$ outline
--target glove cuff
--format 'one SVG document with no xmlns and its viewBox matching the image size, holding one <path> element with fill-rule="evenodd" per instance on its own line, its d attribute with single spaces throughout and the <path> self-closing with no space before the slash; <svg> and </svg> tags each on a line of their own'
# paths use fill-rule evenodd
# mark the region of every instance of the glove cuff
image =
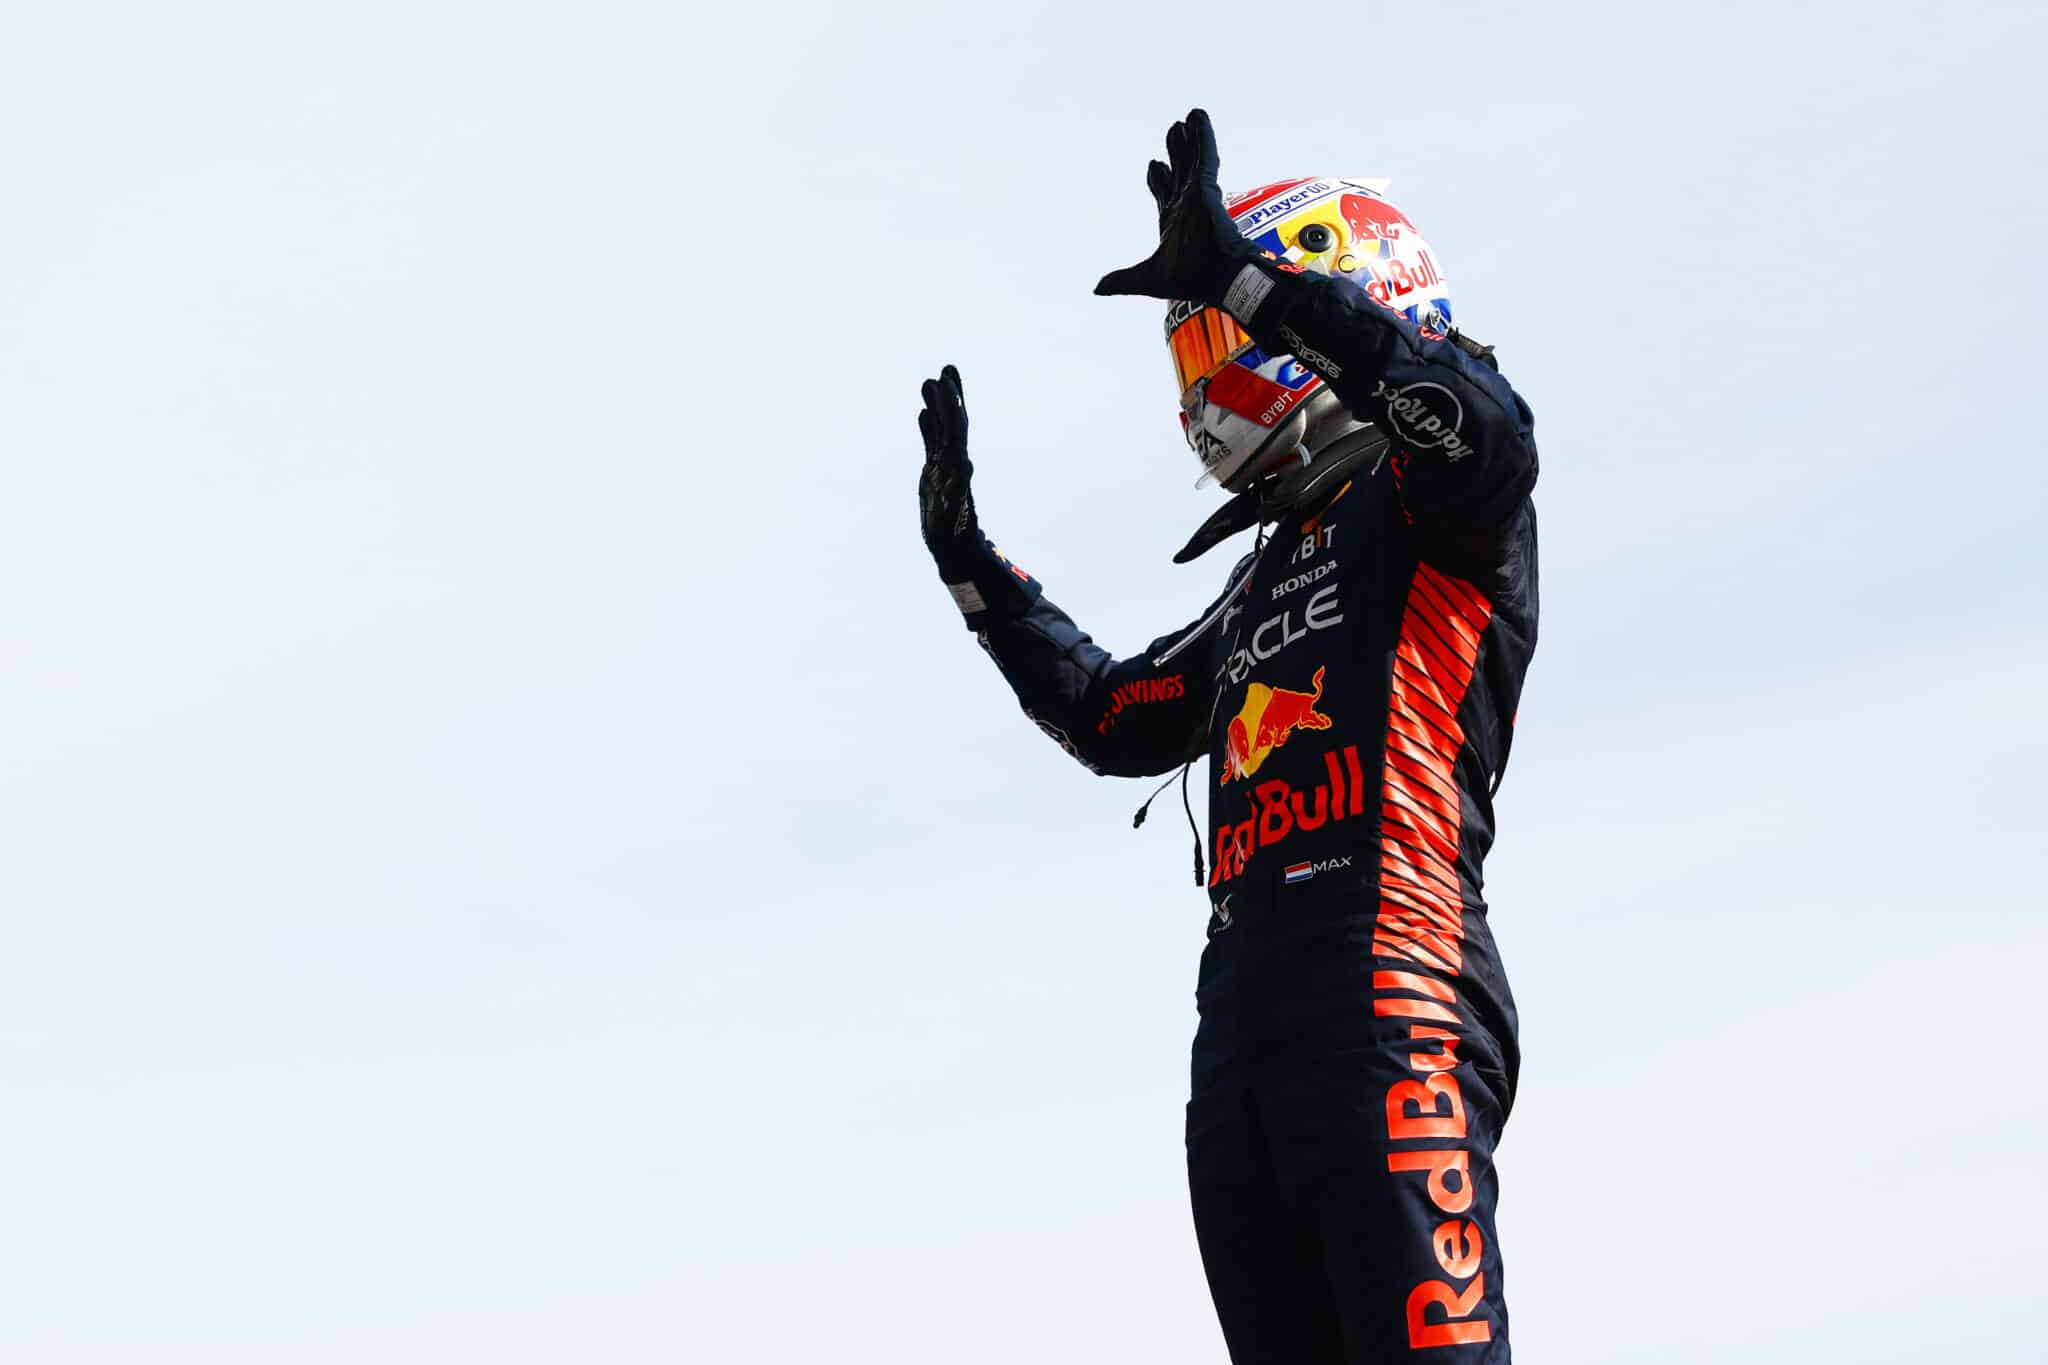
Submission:
<svg viewBox="0 0 2048 1365">
<path fill-rule="evenodd" d="M 985 536 L 977 534 L 973 541 L 964 541 L 937 562 L 941 577 L 970 630 L 981 630 L 994 621 L 1023 615 L 1043 592 L 1037 580 L 1007 559 Z"/>
<path fill-rule="evenodd" d="M 1269 296 L 1275 287 L 1273 280 L 1254 263 L 1247 261 L 1236 272 L 1227 286 L 1220 302 L 1222 309 L 1248 328 L 1259 307 Z"/>
<path fill-rule="evenodd" d="M 1288 267 L 1268 256 L 1263 255 L 1237 263 L 1218 303 L 1250 334 L 1269 330 L 1278 325 L 1290 309 L 1299 292 L 1299 269 Z"/>
</svg>

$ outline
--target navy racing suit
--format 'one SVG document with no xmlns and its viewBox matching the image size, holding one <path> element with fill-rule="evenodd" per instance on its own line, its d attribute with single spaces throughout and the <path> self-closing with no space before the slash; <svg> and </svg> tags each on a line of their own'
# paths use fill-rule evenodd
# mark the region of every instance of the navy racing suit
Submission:
<svg viewBox="0 0 2048 1365">
<path fill-rule="evenodd" d="M 1281 279 L 1253 340 L 1303 360 L 1376 435 L 1372 457 L 1295 502 L 1260 509 L 1275 529 L 1233 570 L 1223 595 L 1194 623 L 1121 660 L 1097 647 L 1027 574 L 991 551 L 967 620 L 1032 719 L 1093 771 L 1128 776 L 1164 774 L 1206 753 L 1208 941 L 1202 957 L 1186 1141 L 1193 1210 L 1207 1277 L 1232 1360 L 1242 1365 L 1433 1360 L 1462 1365 L 1509 1360 L 1492 1154 L 1512 1101 L 1518 1062 L 1515 1010 L 1487 923 L 1480 865 L 1493 837 L 1493 801 L 1537 624 L 1536 457 L 1528 408 L 1471 342 L 1421 330 L 1341 278 Z"/>
</svg>

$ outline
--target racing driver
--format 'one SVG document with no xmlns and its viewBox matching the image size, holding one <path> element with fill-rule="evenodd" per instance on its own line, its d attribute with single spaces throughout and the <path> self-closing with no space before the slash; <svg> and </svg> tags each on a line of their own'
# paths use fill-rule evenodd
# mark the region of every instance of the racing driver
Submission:
<svg viewBox="0 0 2048 1365">
<path fill-rule="evenodd" d="M 1120 660 L 1104 652 L 983 536 L 971 495 L 962 381 L 951 365 L 923 386 L 922 534 L 963 617 L 1036 724 L 1093 771 L 1124 776 L 1171 774 L 1207 754 L 1208 830 L 1197 838 L 1196 877 L 1210 902 L 1185 1136 L 1193 1211 L 1204 1267 L 1231 1359 L 1239 1365 L 1509 1361 L 1493 1158 L 1517 1077 L 1516 1016 L 1481 899 L 1481 862 L 1493 838 L 1493 802 L 1537 625 L 1535 452 L 1530 412 L 1480 345 L 1456 331 L 1436 255 L 1375 181 L 1294 178 L 1224 199 L 1210 119 L 1196 109 L 1167 133 L 1168 164 L 1150 163 L 1160 242 L 1146 261 L 1103 277 L 1095 293 L 1163 299 L 1187 442 L 1231 498 L 1177 557 L 1184 562 L 1231 535 L 1257 528 L 1220 597 L 1191 624 Z"/>
</svg>

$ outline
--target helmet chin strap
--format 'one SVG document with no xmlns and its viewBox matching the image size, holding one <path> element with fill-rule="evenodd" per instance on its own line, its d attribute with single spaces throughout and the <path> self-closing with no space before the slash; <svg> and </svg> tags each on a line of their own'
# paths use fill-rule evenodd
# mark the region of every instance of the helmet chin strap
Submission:
<svg viewBox="0 0 2048 1365">
<path fill-rule="evenodd" d="M 1304 459 L 1304 463 L 1309 463 L 1332 450 L 1341 441 L 1370 425 L 1359 420 L 1340 404 L 1333 403 L 1311 414 L 1309 425 L 1302 438 L 1305 448 L 1314 453 Z"/>
<path fill-rule="evenodd" d="M 1304 440 L 1282 455 L 1281 470 L 1254 480 L 1208 519 L 1174 558 L 1177 563 L 1188 562 L 1226 538 L 1261 522 L 1278 520 L 1303 503 L 1342 486 L 1358 469 L 1379 460 L 1391 443 L 1385 433 L 1371 424 L 1359 422 L 1345 415 L 1345 419 L 1316 433 L 1325 438 L 1313 448 Z M 1305 462 L 1301 452 L 1310 452 Z"/>
<path fill-rule="evenodd" d="M 1288 467 L 1295 451 L 1309 439 L 1312 417 L 1310 411 L 1302 410 L 1290 415 L 1282 427 L 1272 432 L 1253 455 L 1228 479 L 1218 481 L 1225 491 L 1236 494 L 1254 486 L 1278 469 Z"/>
<path fill-rule="evenodd" d="M 1275 475 L 1312 464 L 1340 440 L 1366 425 L 1353 417 L 1332 392 L 1325 389 L 1317 393 L 1278 430 L 1274 432 L 1260 454 L 1248 461 L 1243 469 L 1221 484 L 1231 493 L 1240 493 Z"/>
<path fill-rule="evenodd" d="M 1337 486 L 1369 458 L 1376 459 L 1388 444 L 1385 434 L 1370 424 L 1350 419 L 1347 412 L 1344 421 L 1315 434 L 1323 437 L 1311 455 L 1308 444 L 1299 446 L 1303 459 L 1270 477 L 1270 487 L 1264 490 L 1267 503 L 1284 507 L 1293 507 L 1324 489 Z"/>
</svg>

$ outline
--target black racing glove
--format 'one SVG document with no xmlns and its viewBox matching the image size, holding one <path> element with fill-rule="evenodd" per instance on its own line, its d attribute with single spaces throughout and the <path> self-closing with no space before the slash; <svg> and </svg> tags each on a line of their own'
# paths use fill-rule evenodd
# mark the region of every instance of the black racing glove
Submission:
<svg viewBox="0 0 2048 1365">
<path fill-rule="evenodd" d="M 1213 129 L 1206 111 L 1196 108 L 1167 131 L 1166 144 L 1170 165 L 1150 162 L 1146 179 L 1160 212 L 1160 244 L 1151 256 L 1136 265 L 1105 275 L 1093 289 L 1098 296 L 1137 295 L 1169 300 L 1186 300 L 1221 307 L 1248 327 L 1283 267 L 1239 234 L 1226 208 L 1218 180 L 1219 160 Z"/>
<path fill-rule="evenodd" d="M 918 418 L 925 449 L 925 461 L 918 485 L 922 536 L 949 590 L 971 628 L 981 628 L 993 614 L 1017 615 L 1041 592 L 1037 582 L 998 553 L 980 529 L 971 490 L 972 465 L 967 452 L 967 417 L 959 372 L 948 364 L 937 379 L 927 379 L 922 386 L 924 408 Z"/>
<path fill-rule="evenodd" d="M 918 419 L 926 456 L 919 482 L 919 501 L 923 537 L 943 576 L 963 572 L 963 557 L 981 541 L 971 490 L 972 465 L 967 453 L 967 416 L 957 367 L 946 365 L 937 380 L 926 379 L 921 389 L 925 407 Z"/>
</svg>

